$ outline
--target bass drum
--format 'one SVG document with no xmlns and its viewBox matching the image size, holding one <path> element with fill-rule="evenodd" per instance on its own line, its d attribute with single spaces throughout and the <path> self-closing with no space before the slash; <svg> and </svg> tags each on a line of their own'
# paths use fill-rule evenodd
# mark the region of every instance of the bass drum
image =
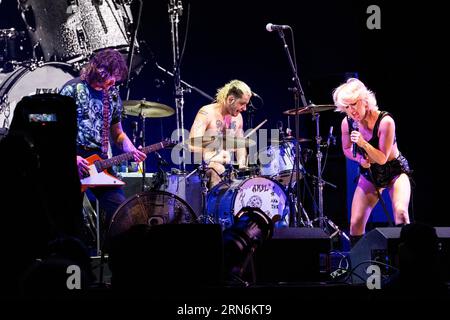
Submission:
<svg viewBox="0 0 450 320">
<path fill-rule="evenodd" d="M 20 5 L 33 45 L 39 45 L 44 61 L 57 61 L 74 62 L 87 58 L 95 51 L 106 48 L 114 48 L 118 49 L 128 47 L 130 43 L 128 35 L 129 31 L 125 23 L 130 24 L 132 19 L 128 4 L 117 5 L 114 0 L 106 0 L 98 1 L 88 0 L 66 1 L 42 0 L 28 0 Z"/>
<path fill-rule="evenodd" d="M 234 224 L 234 217 L 242 207 L 255 207 L 259 208 L 272 219 L 273 222 L 276 222 L 276 226 L 289 226 L 289 208 L 287 196 L 282 185 L 271 179 L 263 177 L 255 177 L 244 180 L 235 180 L 230 183 L 226 182 L 222 182 L 212 188 L 207 197 L 207 214 L 212 218 L 214 222 L 221 224 L 224 230 Z"/>
<path fill-rule="evenodd" d="M 0 128 L 9 128 L 16 105 L 24 96 L 32 95 L 37 93 L 54 92 L 59 92 L 59 89 L 68 81 L 74 78 L 77 74 L 71 65 L 63 63 L 53 62 L 47 63 L 33 70 L 25 67 L 20 67 L 9 73 L 0 73 Z"/>
<path fill-rule="evenodd" d="M 114 214 L 107 232 L 107 240 L 128 230 L 135 225 L 146 225 L 150 226 L 162 224 L 188 224 L 197 222 L 197 216 L 189 205 L 181 198 L 171 193 L 163 191 L 156 190 L 143 192 L 129 198 L 121 204 Z"/>
</svg>

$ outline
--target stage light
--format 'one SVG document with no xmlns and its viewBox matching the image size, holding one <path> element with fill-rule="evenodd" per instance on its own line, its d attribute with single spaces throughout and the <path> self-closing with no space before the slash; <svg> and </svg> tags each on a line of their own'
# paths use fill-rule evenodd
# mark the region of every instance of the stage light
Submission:
<svg viewBox="0 0 450 320">
<path fill-rule="evenodd" d="M 253 254 L 264 242 L 272 237 L 274 225 L 272 220 L 260 208 L 244 207 L 235 215 L 235 223 L 229 228 L 223 231 L 224 251 L 224 269 L 228 278 L 241 278 L 248 265 L 252 260 Z"/>
</svg>

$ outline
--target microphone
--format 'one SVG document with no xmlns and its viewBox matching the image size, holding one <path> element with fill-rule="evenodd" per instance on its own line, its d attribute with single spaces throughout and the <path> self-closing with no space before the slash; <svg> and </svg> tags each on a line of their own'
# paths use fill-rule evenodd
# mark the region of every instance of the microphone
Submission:
<svg viewBox="0 0 450 320">
<path fill-rule="evenodd" d="M 356 158 L 357 152 L 357 144 L 355 143 L 352 144 L 353 158 Z M 359 129 L 358 123 L 355 120 L 354 122 L 353 120 L 352 127 L 354 131 L 358 131 Z"/>
<path fill-rule="evenodd" d="M 287 25 L 277 25 L 270 23 L 269 22 L 266 26 L 266 30 L 270 32 L 275 31 L 281 30 L 288 29 L 291 27 Z"/>
<path fill-rule="evenodd" d="M 254 96 L 256 98 L 261 99 L 259 100 L 263 100 L 260 95 L 259 95 L 255 92 L 252 91 L 251 93 L 253 97 Z"/>
<path fill-rule="evenodd" d="M 334 126 L 330 126 L 329 134 L 327 140 L 327 146 L 330 146 L 330 140 L 332 139 L 333 127 Z"/>
</svg>

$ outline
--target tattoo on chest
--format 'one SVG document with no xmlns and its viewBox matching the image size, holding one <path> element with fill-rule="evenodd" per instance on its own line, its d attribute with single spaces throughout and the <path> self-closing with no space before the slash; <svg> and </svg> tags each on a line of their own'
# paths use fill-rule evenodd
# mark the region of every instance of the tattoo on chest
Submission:
<svg viewBox="0 0 450 320">
<path fill-rule="evenodd" d="M 224 128 L 223 127 L 223 122 L 220 120 L 216 120 L 216 126 L 218 135 L 219 134 L 223 133 Z"/>
</svg>

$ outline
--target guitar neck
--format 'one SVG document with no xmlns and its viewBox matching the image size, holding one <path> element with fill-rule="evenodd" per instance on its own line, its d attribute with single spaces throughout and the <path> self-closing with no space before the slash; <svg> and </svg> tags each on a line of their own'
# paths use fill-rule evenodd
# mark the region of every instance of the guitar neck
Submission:
<svg viewBox="0 0 450 320">
<path fill-rule="evenodd" d="M 97 169 L 101 171 L 102 171 L 111 167 L 115 165 L 119 165 L 121 163 L 125 161 L 132 160 L 133 158 L 133 153 L 131 152 L 127 152 L 129 153 L 124 153 L 120 155 L 107 159 L 96 162 Z M 159 142 L 159 143 L 154 144 L 144 147 L 139 151 L 141 151 L 146 154 L 159 150 L 164 148 L 165 146 L 163 142 Z"/>
</svg>

